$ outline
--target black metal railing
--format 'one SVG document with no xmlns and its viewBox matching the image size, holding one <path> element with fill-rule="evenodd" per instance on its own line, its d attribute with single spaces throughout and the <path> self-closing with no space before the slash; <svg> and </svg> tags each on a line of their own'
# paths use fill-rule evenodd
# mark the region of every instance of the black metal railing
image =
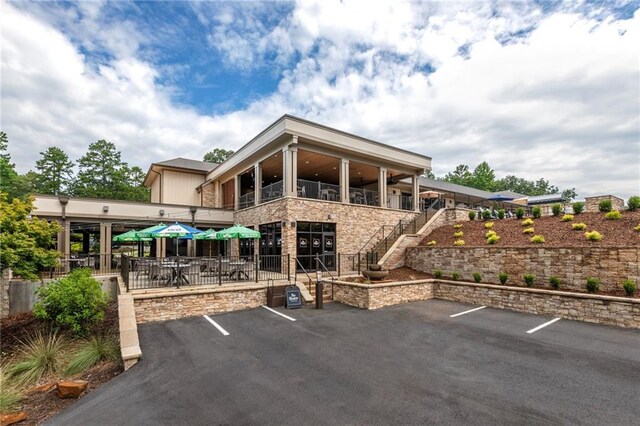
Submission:
<svg viewBox="0 0 640 426">
<path fill-rule="evenodd" d="M 380 204 L 379 195 L 378 191 L 360 188 L 349 187 L 349 200 L 351 204 L 355 204 L 375 206 L 379 206 Z"/>
<path fill-rule="evenodd" d="M 262 202 L 265 202 L 280 198 L 283 196 L 283 181 L 279 181 L 274 183 L 273 183 L 263 187 L 261 191 L 262 191 L 261 198 Z"/>
<path fill-rule="evenodd" d="M 52 278 L 68 274 L 75 269 L 82 268 L 86 268 L 90 270 L 93 275 L 106 275 L 119 273 L 121 268 L 121 254 L 118 253 L 114 254 L 76 254 L 62 257 L 58 259 L 58 263 L 56 267 L 47 269 L 41 272 L 41 278 Z"/>
<path fill-rule="evenodd" d="M 297 179 L 297 196 L 303 198 L 317 199 L 331 201 L 340 201 L 340 186 L 338 185 L 317 181 L 313 181 L 301 179 Z"/>
<path fill-rule="evenodd" d="M 299 265 L 305 268 L 303 269 L 314 271 L 316 270 L 316 265 L 315 260 L 317 256 L 327 268 L 335 271 L 337 263 L 337 256 L 335 252 L 330 254 L 304 255 L 297 256 L 297 260 Z"/>
<path fill-rule="evenodd" d="M 252 191 L 240 196 L 239 199 L 239 208 L 242 209 L 253 206 L 255 203 L 255 193 Z"/>
<path fill-rule="evenodd" d="M 251 256 L 182 257 L 184 256 L 162 258 L 138 257 L 124 257 L 121 274 L 128 291 L 142 289 L 206 285 L 219 285 L 233 283 L 266 281 L 271 280 L 290 280 L 289 255 L 278 255 L 270 256 L 255 255 Z"/>
</svg>

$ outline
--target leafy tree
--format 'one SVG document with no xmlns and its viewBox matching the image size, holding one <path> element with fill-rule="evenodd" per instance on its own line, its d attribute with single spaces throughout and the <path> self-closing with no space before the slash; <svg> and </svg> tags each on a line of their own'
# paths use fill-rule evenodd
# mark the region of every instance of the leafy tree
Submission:
<svg viewBox="0 0 640 426">
<path fill-rule="evenodd" d="M 214 163 L 221 163 L 231 156 L 235 152 L 232 150 L 227 150 L 219 148 L 216 148 L 209 152 L 204 155 L 203 161 Z"/>
<path fill-rule="evenodd" d="M 474 169 L 472 179 L 471 177 L 470 185 L 475 188 L 487 191 L 492 191 L 495 185 L 495 174 L 494 170 L 490 167 L 486 161 L 481 163 Z"/>
<path fill-rule="evenodd" d="M 54 237 L 60 229 L 57 223 L 31 217 L 31 213 L 33 209 L 32 198 L 25 201 L 15 198 L 9 203 L 6 194 L 0 192 L 0 271 L 10 267 L 14 273 L 25 278 L 36 278 L 38 272 L 56 265 L 60 253 L 52 249 L 54 242 Z"/>
<path fill-rule="evenodd" d="M 36 168 L 38 171 L 38 176 L 35 189 L 38 193 L 57 195 L 64 194 L 66 189 L 71 182 L 73 174 L 73 164 L 69 159 L 68 155 L 61 149 L 57 147 L 49 147 L 45 152 L 41 152 L 42 158 L 36 162 Z"/>
<path fill-rule="evenodd" d="M 421 175 L 427 178 L 435 180 L 436 179 L 437 179 L 435 175 L 432 170 L 428 170 L 425 174 Z"/>
<path fill-rule="evenodd" d="M 15 169 L 15 164 L 11 162 L 11 155 L 7 152 L 8 146 L 8 135 L 4 132 L 0 131 L 0 192 L 8 193 L 7 194 L 9 200 L 24 194 L 17 193 L 15 185 L 18 175 Z"/>
<path fill-rule="evenodd" d="M 575 188 L 571 188 L 563 191 L 562 194 L 563 199 L 567 202 L 571 202 L 572 201 L 577 197 L 577 192 L 576 194 Z"/>
<path fill-rule="evenodd" d="M 469 166 L 463 164 L 459 164 L 453 172 L 448 173 L 444 176 L 444 180 L 452 183 L 469 186 L 469 184 L 473 177 L 472 173 L 469 170 Z"/>
<path fill-rule="evenodd" d="M 119 173 L 124 175 L 117 180 L 122 186 L 118 191 L 119 199 L 137 201 L 149 201 L 150 197 L 150 190 L 142 184 L 146 175 L 141 168 L 137 166 L 129 167 L 125 164 Z"/>
<path fill-rule="evenodd" d="M 119 192 L 126 185 L 125 181 L 127 173 L 123 169 L 127 166 L 121 159 L 121 153 L 116 148 L 114 144 L 105 140 L 100 140 L 91 144 L 86 154 L 77 161 L 79 169 L 72 193 L 76 196 L 85 197 L 106 198 L 121 199 Z"/>
</svg>

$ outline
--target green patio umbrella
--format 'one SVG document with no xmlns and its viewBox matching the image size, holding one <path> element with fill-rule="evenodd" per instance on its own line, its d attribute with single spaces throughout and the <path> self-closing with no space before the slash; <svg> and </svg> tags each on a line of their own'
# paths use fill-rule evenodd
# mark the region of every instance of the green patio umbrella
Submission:
<svg viewBox="0 0 640 426">
<path fill-rule="evenodd" d="M 216 239 L 220 240 L 237 239 L 256 239 L 261 237 L 261 232 L 237 224 L 232 227 L 216 232 Z"/>
<path fill-rule="evenodd" d="M 152 236 L 156 238 L 176 238 L 176 256 L 178 253 L 178 239 L 181 238 L 193 239 L 196 235 L 204 232 L 196 228 L 191 227 L 177 222 L 169 226 L 166 226 L 152 233 Z"/>
<path fill-rule="evenodd" d="M 192 239 L 199 240 L 216 240 L 217 238 L 217 233 L 218 232 L 213 229 L 209 229 L 209 230 L 203 232 L 195 235 Z"/>
<path fill-rule="evenodd" d="M 155 237 L 152 234 L 161 230 L 167 227 L 168 226 L 160 222 L 160 224 L 149 227 L 137 232 L 137 234 L 141 237 L 147 238 L 151 238 Z"/>
<path fill-rule="evenodd" d="M 141 236 L 136 230 L 131 230 L 113 237 L 112 236 L 112 241 L 117 242 L 133 242 L 148 241 L 152 241 L 153 239 L 149 237 L 145 237 Z"/>
</svg>

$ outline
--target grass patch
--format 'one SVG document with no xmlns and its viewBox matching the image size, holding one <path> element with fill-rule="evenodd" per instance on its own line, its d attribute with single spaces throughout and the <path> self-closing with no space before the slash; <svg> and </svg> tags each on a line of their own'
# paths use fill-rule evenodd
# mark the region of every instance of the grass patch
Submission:
<svg viewBox="0 0 640 426">
<path fill-rule="evenodd" d="M 35 383 L 48 373 L 56 373 L 59 368 L 64 349 L 67 344 L 67 339 L 55 332 L 44 334 L 39 331 L 27 338 L 20 349 L 20 357 L 18 361 L 7 366 L 7 372 L 10 378 L 21 385 L 25 385 Z"/>
<path fill-rule="evenodd" d="M 85 340 L 78 346 L 77 350 L 64 370 L 63 374 L 66 376 L 74 375 L 84 371 L 103 360 L 118 361 L 120 355 L 118 343 L 114 336 L 110 335 L 98 335 Z"/>
<path fill-rule="evenodd" d="M 22 398 L 22 394 L 16 386 L 10 382 L 8 373 L 6 367 L 0 366 L 0 412 L 4 413 L 13 411 L 17 408 L 18 404 Z"/>
</svg>

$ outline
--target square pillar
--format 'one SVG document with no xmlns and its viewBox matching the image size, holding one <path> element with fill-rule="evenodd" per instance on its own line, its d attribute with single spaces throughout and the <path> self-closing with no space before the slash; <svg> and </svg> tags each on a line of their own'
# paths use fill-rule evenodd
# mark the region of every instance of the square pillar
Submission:
<svg viewBox="0 0 640 426">
<path fill-rule="evenodd" d="M 379 207 L 387 207 L 387 195 L 386 197 L 387 189 L 387 169 L 380 167 L 379 170 L 378 184 L 379 198 Z"/>
<path fill-rule="evenodd" d="M 293 143 L 290 147 L 290 159 L 291 163 L 290 170 L 291 170 L 290 177 L 290 193 L 287 195 L 297 197 L 297 155 L 298 151 L 297 142 L 297 136 L 293 136 Z"/>
<path fill-rule="evenodd" d="M 255 205 L 261 204 L 262 186 L 262 172 L 261 165 L 259 162 L 254 165 L 254 193 Z"/>
<path fill-rule="evenodd" d="M 412 190 L 413 210 L 417 212 L 421 211 L 420 210 L 419 195 L 419 175 L 414 175 L 412 178 Z"/>
<path fill-rule="evenodd" d="M 340 201 L 344 203 L 349 203 L 349 159 L 341 159 L 340 172 Z"/>
<path fill-rule="evenodd" d="M 239 175 L 235 175 L 234 178 L 234 210 L 239 210 L 240 206 L 240 179 Z"/>
<path fill-rule="evenodd" d="M 290 186 L 291 172 L 292 174 L 291 167 L 290 154 L 289 147 L 285 147 L 282 151 L 282 162 L 283 168 L 282 175 L 283 197 L 288 196 L 291 191 Z"/>
<path fill-rule="evenodd" d="M 100 255 L 111 255 L 112 251 L 112 241 L 111 243 L 112 234 L 111 223 L 100 223 Z"/>
</svg>

